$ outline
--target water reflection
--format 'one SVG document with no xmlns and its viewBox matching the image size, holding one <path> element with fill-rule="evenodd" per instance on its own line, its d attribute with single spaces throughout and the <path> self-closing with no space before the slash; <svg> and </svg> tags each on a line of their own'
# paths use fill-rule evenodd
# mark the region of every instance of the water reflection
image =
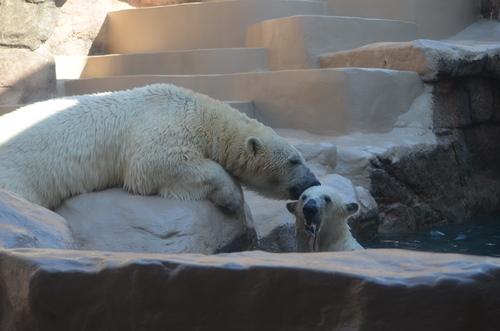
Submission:
<svg viewBox="0 0 500 331">
<path fill-rule="evenodd" d="M 379 238 L 360 243 L 367 248 L 399 248 L 413 250 L 433 252 L 469 254 L 496 257 L 500 257 L 500 217 L 492 217 L 474 220 L 461 224 L 451 225 L 422 229 L 414 231 L 407 231 L 395 232 L 388 234 L 380 234 Z"/>
</svg>

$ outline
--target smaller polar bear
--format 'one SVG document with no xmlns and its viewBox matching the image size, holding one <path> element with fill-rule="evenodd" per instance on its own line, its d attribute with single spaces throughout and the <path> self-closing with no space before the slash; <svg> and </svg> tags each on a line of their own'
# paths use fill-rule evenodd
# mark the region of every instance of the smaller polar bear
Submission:
<svg viewBox="0 0 500 331">
<path fill-rule="evenodd" d="M 289 212 L 295 215 L 296 219 L 295 225 L 295 229 L 297 237 L 297 252 L 347 251 L 364 249 L 353 237 L 346 221 L 348 217 L 357 213 L 360 206 L 356 203 L 344 203 L 342 197 L 336 191 L 329 187 L 325 186 L 316 186 L 308 189 L 301 194 L 298 201 L 291 202 L 286 205 Z"/>
</svg>

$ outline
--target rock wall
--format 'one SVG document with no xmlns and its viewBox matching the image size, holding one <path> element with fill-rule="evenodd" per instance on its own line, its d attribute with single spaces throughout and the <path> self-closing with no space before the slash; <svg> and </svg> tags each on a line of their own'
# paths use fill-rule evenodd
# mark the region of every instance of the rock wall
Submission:
<svg viewBox="0 0 500 331">
<path fill-rule="evenodd" d="M 434 82 L 434 131 L 439 139 L 436 150 L 423 152 L 415 151 L 395 160 L 388 154 L 379 158 L 371 174 L 372 183 L 371 192 L 379 205 L 381 220 L 379 231 L 384 232 L 396 229 L 415 229 L 432 224 L 460 222 L 475 217 L 500 214 L 500 145 L 497 140 L 500 135 L 500 81 L 498 77 L 477 76 L 440 79 Z"/>
</svg>

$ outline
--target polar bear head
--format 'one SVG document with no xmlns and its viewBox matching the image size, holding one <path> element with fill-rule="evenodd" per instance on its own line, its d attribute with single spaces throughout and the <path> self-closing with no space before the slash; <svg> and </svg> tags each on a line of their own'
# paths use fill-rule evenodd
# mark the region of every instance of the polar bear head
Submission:
<svg viewBox="0 0 500 331">
<path fill-rule="evenodd" d="M 360 206 L 356 203 L 345 203 L 339 193 L 327 186 L 316 186 L 310 188 L 303 192 L 297 201 L 288 203 L 287 206 L 288 211 L 296 216 L 296 231 L 303 231 L 315 237 L 319 236 L 322 231 L 336 231 L 336 229 L 342 229 L 348 217 L 357 213 Z"/>
<path fill-rule="evenodd" d="M 296 200 L 304 190 L 312 186 L 320 185 L 319 181 L 306 164 L 304 159 L 300 153 L 283 138 L 278 135 L 270 128 L 260 128 L 252 135 L 246 136 L 245 140 L 241 144 L 235 153 L 237 156 L 233 161 L 232 172 L 240 181 L 245 186 L 249 189 L 265 197 L 284 200 L 289 199 Z"/>
</svg>

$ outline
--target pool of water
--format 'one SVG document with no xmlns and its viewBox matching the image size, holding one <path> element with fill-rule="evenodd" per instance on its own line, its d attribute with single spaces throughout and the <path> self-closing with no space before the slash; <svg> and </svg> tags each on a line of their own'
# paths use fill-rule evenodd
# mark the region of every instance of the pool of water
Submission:
<svg viewBox="0 0 500 331">
<path fill-rule="evenodd" d="M 448 225 L 416 230 L 400 231 L 387 234 L 379 234 L 378 238 L 360 243 L 366 248 L 397 248 L 421 251 L 449 253 L 457 253 L 496 257 L 500 257 L 500 217 L 492 217 L 468 221 L 462 224 Z"/>
</svg>

